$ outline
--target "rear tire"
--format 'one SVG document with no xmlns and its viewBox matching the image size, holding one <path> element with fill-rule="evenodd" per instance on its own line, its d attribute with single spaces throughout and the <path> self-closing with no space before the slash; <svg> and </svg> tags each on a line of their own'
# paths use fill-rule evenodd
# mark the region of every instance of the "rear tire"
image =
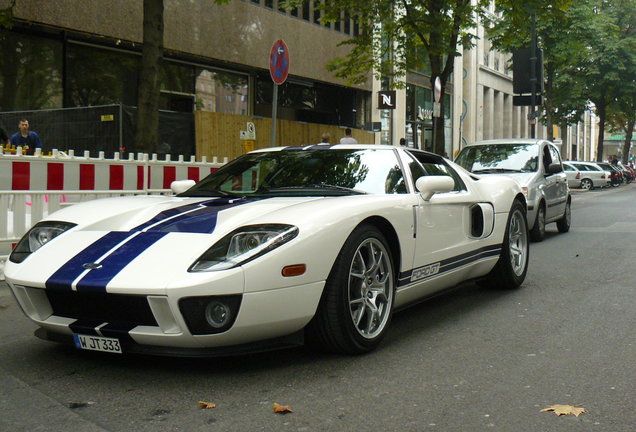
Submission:
<svg viewBox="0 0 636 432">
<path fill-rule="evenodd" d="M 591 190 L 594 188 L 593 183 L 590 179 L 583 179 L 581 182 L 581 186 L 580 184 L 581 189 L 587 190 Z"/>
<path fill-rule="evenodd" d="M 315 316 L 307 328 L 309 340 L 317 342 L 320 346 L 328 351 L 352 354 L 360 354 L 373 350 L 385 336 L 392 317 L 396 280 L 390 248 L 383 234 L 373 225 L 361 225 L 353 231 L 342 247 L 326 282 L 322 297 Z"/>
<path fill-rule="evenodd" d="M 556 222 L 558 230 L 561 233 L 565 233 L 569 231 L 571 223 L 571 202 L 572 201 L 568 200 L 563 216 L 563 217 Z"/>
<path fill-rule="evenodd" d="M 540 242 L 544 239 L 545 235 L 545 206 L 542 201 L 539 206 L 536 219 L 533 227 L 530 233 L 530 239 L 535 242 Z"/>
<path fill-rule="evenodd" d="M 488 275 L 481 281 L 480 285 L 485 286 L 491 286 L 503 289 L 514 289 L 519 287 L 523 282 L 527 274 L 529 259 L 529 237 L 525 207 L 521 202 L 515 201 L 510 211 L 508 219 L 500 256 L 498 262 Z"/>
</svg>

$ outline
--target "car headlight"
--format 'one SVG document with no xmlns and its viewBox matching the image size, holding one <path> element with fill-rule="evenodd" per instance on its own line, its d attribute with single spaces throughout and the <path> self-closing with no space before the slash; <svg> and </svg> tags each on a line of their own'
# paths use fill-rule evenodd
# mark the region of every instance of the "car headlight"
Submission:
<svg viewBox="0 0 636 432">
<path fill-rule="evenodd" d="M 298 234 L 298 228 L 292 225 L 280 224 L 262 224 L 242 227 L 226 235 L 209 249 L 188 269 L 192 272 L 226 270 L 243 264 L 263 255 L 295 238 Z"/>
<path fill-rule="evenodd" d="M 69 229 L 73 228 L 76 224 L 64 222 L 52 221 L 45 221 L 37 224 L 28 231 L 21 239 L 12 252 L 9 258 L 11 262 L 18 263 L 22 262 L 32 253 L 56 237 Z"/>
</svg>

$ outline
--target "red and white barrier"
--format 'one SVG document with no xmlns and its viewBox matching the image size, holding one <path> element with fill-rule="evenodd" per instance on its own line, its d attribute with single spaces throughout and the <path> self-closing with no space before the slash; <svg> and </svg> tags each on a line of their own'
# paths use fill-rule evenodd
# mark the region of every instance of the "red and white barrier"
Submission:
<svg viewBox="0 0 636 432">
<path fill-rule="evenodd" d="M 72 151 L 67 154 L 55 151 L 52 156 L 41 156 L 38 151 L 34 156 L 23 156 L 19 148 L 16 155 L 3 154 L 0 146 L 0 191 L 24 191 L 28 190 L 47 191 L 66 191 L 115 190 L 142 191 L 162 189 L 169 189 L 172 181 L 185 179 L 200 180 L 227 162 L 227 158 L 218 163 L 216 156 L 210 164 L 204 157 L 199 163 L 192 157 L 187 163 L 181 155 L 175 162 L 168 156 L 165 161 L 160 161 L 154 154 L 150 160 L 146 154 L 138 154 L 136 160 L 132 154 L 127 160 L 120 159 L 116 152 L 114 159 L 105 159 L 102 152 L 98 158 L 91 158 L 86 154 L 80 157 L 74 155 Z"/>
<path fill-rule="evenodd" d="M 126 160 L 121 160 L 116 152 L 114 159 L 105 159 L 102 151 L 98 158 L 90 158 L 87 152 L 82 157 L 76 156 L 71 150 L 68 154 L 54 150 L 51 156 L 42 156 L 38 148 L 33 156 L 22 155 L 22 149 L 18 147 L 16 154 L 5 154 L 0 146 L 0 281 L 3 277 L 2 272 L 4 262 L 11 250 L 11 246 L 33 225 L 49 214 L 63 206 L 103 197 L 152 193 L 153 194 L 171 194 L 170 187 L 171 181 L 189 179 L 199 181 L 226 163 L 227 157 L 220 163 L 215 156 L 212 162 L 207 162 L 205 157 L 198 163 L 193 156 L 187 163 L 181 155 L 175 162 L 169 156 L 163 161 L 158 160 L 156 155 L 137 154 L 137 159 L 132 155 Z"/>
</svg>

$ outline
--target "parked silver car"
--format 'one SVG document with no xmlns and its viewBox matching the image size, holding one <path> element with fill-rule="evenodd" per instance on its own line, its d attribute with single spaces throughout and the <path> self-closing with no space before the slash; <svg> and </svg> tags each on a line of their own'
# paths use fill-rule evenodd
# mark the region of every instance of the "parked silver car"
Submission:
<svg viewBox="0 0 636 432">
<path fill-rule="evenodd" d="M 567 161 L 564 163 L 568 163 L 578 169 L 581 174 L 581 178 L 580 180 L 582 189 L 589 190 L 600 187 L 609 187 L 611 182 L 610 173 L 604 170 L 595 163 L 589 162 Z"/>
<path fill-rule="evenodd" d="M 581 188 L 581 175 L 580 170 L 575 167 L 569 163 L 563 162 L 563 167 L 567 177 L 568 186 L 571 188 Z"/>
<path fill-rule="evenodd" d="M 563 168 L 559 151 L 555 145 L 548 141 L 539 139 L 501 139 L 475 142 L 463 148 L 454 161 L 475 175 L 488 174 L 504 174 L 513 178 L 521 185 L 527 200 L 527 216 L 531 240 L 536 241 L 544 240 L 546 223 L 556 222 L 559 232 L 568 232 L 571 220 L 571 197 L 566 175 Z"/>
</svg>

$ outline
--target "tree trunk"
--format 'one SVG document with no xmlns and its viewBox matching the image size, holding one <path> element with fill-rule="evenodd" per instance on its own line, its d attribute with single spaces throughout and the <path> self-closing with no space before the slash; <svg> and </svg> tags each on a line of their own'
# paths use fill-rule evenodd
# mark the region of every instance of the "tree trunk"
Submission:
<svg viewBox="0 0 636 432">
<path fill-rule="evenodd" d="M 555 73 L 553 64 L 549 62 L 546 66 L 546 72 L 547 78 L 545 82 L 545 98 L 544 102 L 546 123 L 547 134 L 547 138 L 550 142 L 554 140 L 553 116 L 554 112 L 554 105 L 552 101 L 553 93 L 553 81 Z"/>
<path fill-rule="evenodd" d="M 597 156 L 596 160 L 599 162 L 603 162 L 604 140 L 604 134 L 606 115 L 606 104 L 604 100 L 598 102 L 600 103 L 596 106 L 599 119 L 599 130 L 597 144 Z"/>
<path fill-rule="evenodd" d="M 568 129 L 568 125 L 567 121 L 563 120 L 561 125 L 562 139 L 561 153 L 562 159 L 565 159 L 567 156 L 567 160 L 573 160 L 571 152 L 571 147 L 567 145 L 569 140 Z M 563 149 L 569 149 L 568 154 L 564 155 Z"/>
<path fill-rule="evenodd" d="M 624 144 L 623 143 L 622 160 L 623 164 L 626 165 L 629 163 L 629 157 L 631 145 L 631 142 L 633 134 L 633 130 L 636 123 L 636 119 L 632 116 L 627 122 L 626 128 L 625 133 L 626 131 L 626 136 Z"/>
<path fill-rule="evenodd" d="M 139 78 L 137 121 L 135 136 L 135 147 L 138 152 L 150 153 L 156 150 L 159 141 L 158 130 L 159 117 L 160 75 L 161 62 L 163 53 L 163 32 L 164 26 L 163 21 L 164 7 L 163 0 L 143 0 L 143 42 L 141 68 Z"/>
</svg>

